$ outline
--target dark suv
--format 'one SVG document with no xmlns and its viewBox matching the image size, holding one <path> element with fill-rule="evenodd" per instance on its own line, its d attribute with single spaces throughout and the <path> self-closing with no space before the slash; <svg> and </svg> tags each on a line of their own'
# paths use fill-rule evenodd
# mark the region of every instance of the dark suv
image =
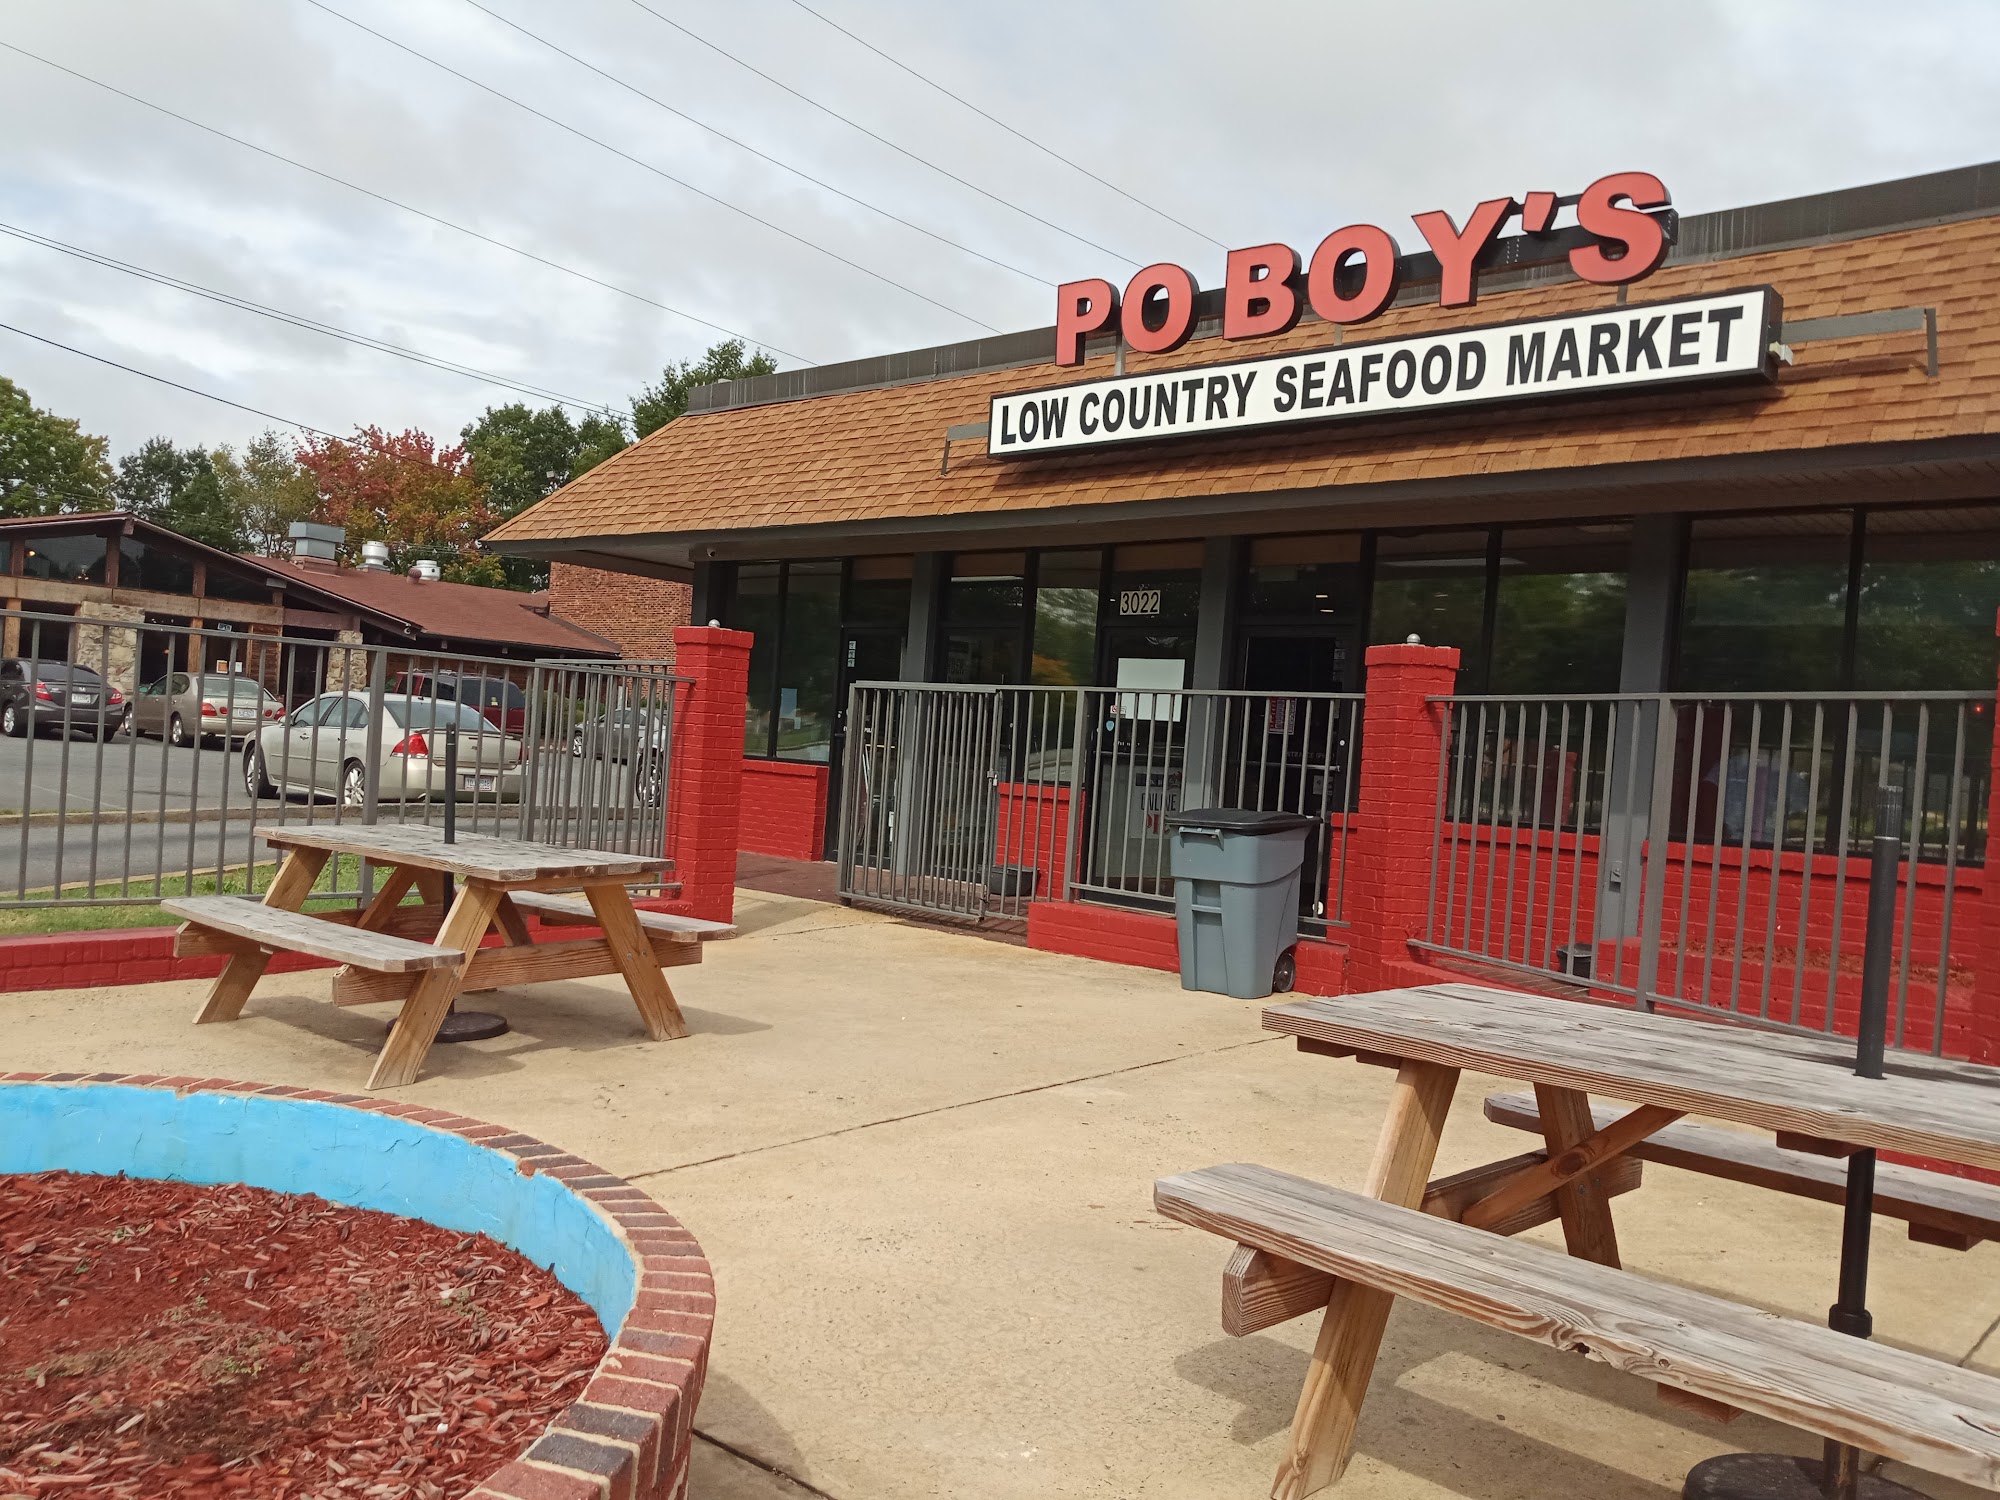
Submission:
<svg viewBox="0 0 2000 1500">
<path fill-rule="evenodd" d="M 93 670 L 80 664 L 26 659 L 8 659 L 0 663 L 0 733 L 13 737 L 25 736 L 32 729 L 86 734 L 103 741 L 121 729 L 126 710 L 124 695 Z"/>
<path fill-rule="evenodd" d="M 506 678 L 466 674 L 450 671 L 419 671 L 399 673 L 388 686 L 389 695 L 459 702 L 472 707 L 505 734 L 518 737 L 526 732 L 527 698 L 521 687 Z"/>
</svg>

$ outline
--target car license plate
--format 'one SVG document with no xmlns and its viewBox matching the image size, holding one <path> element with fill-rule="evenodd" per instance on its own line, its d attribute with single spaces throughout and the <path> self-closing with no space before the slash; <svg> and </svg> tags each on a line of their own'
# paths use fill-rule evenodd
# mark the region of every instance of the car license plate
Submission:
<svg viewBox="0 0 2000 1500">
<path fill-rule="evenodd" d="M 469 791 L 477 790 L 482 791 L 496 790 L 498 778 L 493 775 L 466 775 L 461 778 L 463 789 Z"/>
<path fill-rule="evenodd" d="M 80 691 L 73 691 L 71 695 L 71 701 L 73 705 L 81 705 L 88 706 L 94 704 L 95 696 L 89 693 Z"/>
</svg>

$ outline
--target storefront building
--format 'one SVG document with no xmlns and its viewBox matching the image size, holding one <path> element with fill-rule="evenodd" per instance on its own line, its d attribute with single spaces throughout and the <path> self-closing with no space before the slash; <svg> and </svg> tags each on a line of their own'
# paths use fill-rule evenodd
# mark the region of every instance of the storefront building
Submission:
<svg viewBox="0 0 2000 1500">
<path fill-rule="evenodd" d="M 1430 251 L 1405 255 L 1369 225 L 1336 230 L 1310 258 L 1273 245 L 1236 254 L 1230 285 L 1200 294 L 1176 267 L 1151 267 L 1122 289 L 1086 282 L 1063 288 L 1056 328 L 704 388 L 689 413 L 503 526 L 487 540 L 498 551 L 691 580 L 694 616 L 755 634 L 745 732 L 744 846 L 806 858 L 831 852 L 850 687 L 875 681 L 1358 693 L 1368 645 L 1412 640 L 1460 649 L 1458 692 L 1525 696 L 1633 692 L 1808 694 L 1994 688 L 2000 583 L 2000 163 L 1682 220 L 1639 172 L 1601 180 L 1574 199 L 1538 192 L 1416 221 Z"/>
</svg>

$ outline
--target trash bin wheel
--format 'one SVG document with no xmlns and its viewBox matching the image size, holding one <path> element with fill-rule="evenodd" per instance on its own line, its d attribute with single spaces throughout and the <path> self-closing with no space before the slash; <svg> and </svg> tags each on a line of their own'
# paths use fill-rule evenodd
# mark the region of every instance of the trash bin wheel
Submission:
<svg viewBox="0 0 2000 1500">
<path fill-rule="evenodd" d="M 1279 955 L 1275 963 L 1272 984 L 1273 991 L 1277 993 L 1289 993 L 1294 990 L 1296 979 L 1296 966 L 1295 949 L 1287 949 Z"/>
</svg>

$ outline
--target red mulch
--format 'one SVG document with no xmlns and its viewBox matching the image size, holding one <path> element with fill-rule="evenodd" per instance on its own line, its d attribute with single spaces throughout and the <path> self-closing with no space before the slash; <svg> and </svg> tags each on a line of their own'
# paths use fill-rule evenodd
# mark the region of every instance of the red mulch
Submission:
<svg viewBox="0 0 2000 1500">
<path fill-rule="evenodd" d="M 461 1496 L 522 1450 L 578 1393 L 607 1345 L 594 1313 L 547 1272 L 495 1242 L 409 1219 L 236 1185 L 208 1186 L 60 1173 L 0 1176 L 0 1497 L 247 1497 L 268 1500 Z"/>
</svg>

